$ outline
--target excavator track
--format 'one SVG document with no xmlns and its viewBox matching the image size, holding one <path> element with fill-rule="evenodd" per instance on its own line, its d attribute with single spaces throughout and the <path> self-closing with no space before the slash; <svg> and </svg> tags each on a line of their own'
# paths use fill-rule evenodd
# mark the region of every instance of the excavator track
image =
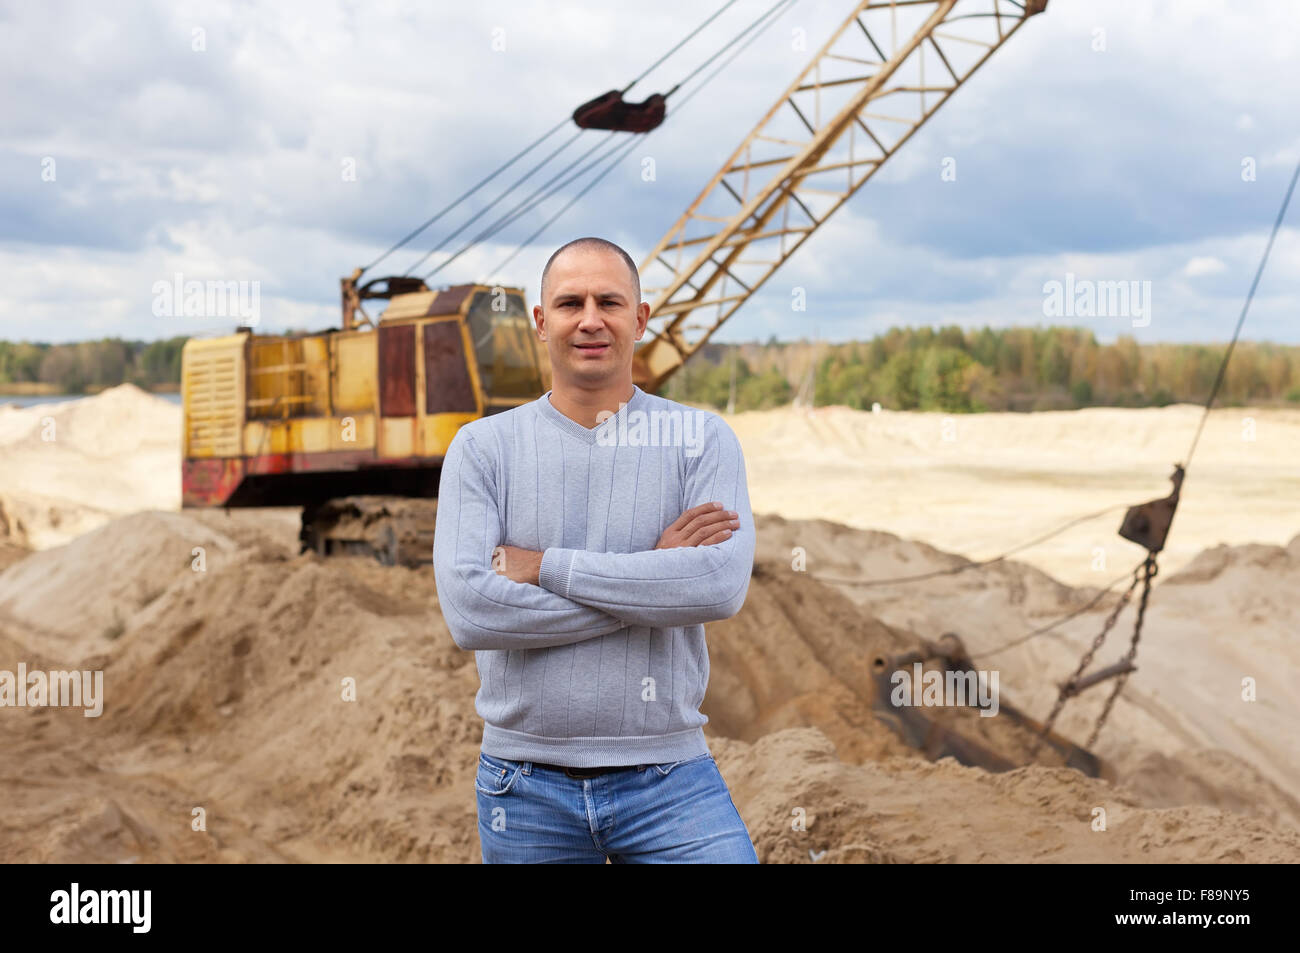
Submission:
<svg viewBox="0 0 1300 953">
<path fill-rule="evenodd" d="M 431 565 L 437 499 L 382 496 L 351 496 L 329 500 L 323 503 L 304 507 L 300 532 L 301 552 L 315 552 L 322 556 L 356 555 L 374 557 L 383 565 L 417 567 Z"/>
</svg>

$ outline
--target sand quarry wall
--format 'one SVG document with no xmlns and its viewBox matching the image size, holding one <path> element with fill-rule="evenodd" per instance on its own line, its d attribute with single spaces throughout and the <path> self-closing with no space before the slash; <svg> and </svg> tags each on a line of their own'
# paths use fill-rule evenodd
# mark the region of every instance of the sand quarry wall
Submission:
<svg viewBox="0 0 1300 953">
<path fill-rule="evenodd" d="M 754 510 L 796 519 L 823 519 L 860 529 L 884 531 L 975 559 L 990 558 L 1017 543 L 1032 540 L 1076 517 L 1115 507 L 1111 515 L 1084 522 L 1016 557 L 1072 585 L 1094 585 L 1142 559 L 1144 550 L 1116 535 L 1125 506 L 1170 494 L 1173 463 L 1185 461 L 1203 409 L 1188 404 L 1148 409 L 1097 408 L 1028 414 L 1000 413 L 960 415 L 885 411 L 875 414 L 838 407 L 750 412 L 729 418 L 744 448 Z M 1300 530 L 1300 409 L 1224 408 L 1212 412 L 1196 450 L 1161 565 L 1171 574 L 1214 545 L 1259 543 L 1285 546 Z M 1099 558 L 1115 569 L 1098 569 Z"/>
<path fill-rule="evenodd" d="M 22 558 L 0 574 L 0 668 L 101 668 L 107 697 L 99 719 L 68 709 L 4 709 L 8 757 L 0 763 L 0 861 L 478 860 L 472 776 L 482 728 L 472 702 L 479 683 L 472 655 L 455 647 L 440 617 L 432 572 L 296 554 L 293 511 L 112 513 L 101 499 L 102 526 Z M 1277 694 L 1294 667 L 1300 545 L 1217 547 L 1158 584 L 1140 665 L 1097 746 L 1118 771 L 1115 784 L 1048 764 L 998 774 L 920 758 L 870 713 L 869 659 L 955 629 L 977 654 L 1092 597 L 1021 563 L 959 575 L 928 586 L 863 587 L 824 579 L 894 575 L 962 564 L 963 558 L 917 542 L 825 522 L 763 517 L 758 522 L 759 551 L 748 603 L 737 618 L 710 626 L 709 742 L 765 862 L 1048 861 L 1300 861 L 1300 811 L 1291 777 L 1295 706 Z M 1055 695 L 1046 672 L 1063 678 L 1108 606 L 1104 602 L 1069 628 L 997 657 L 1007 697 L 1041 718 Z M 1229 702 L 1242 670 L 1275 674 L 1251 708 Z M 1060 722 L 1067 735 L 1082 740 L 1094 701 L 1084 695 Z M 1023 751 L 1025 738 L 975 721 L 985 743 L 1013 754 Z M 341 700 L 342 679 L 355 679 L 357 701 Z M 207 831 L 191 830 L 194 808 L 205 811 Z M 1107 831 L 1093 831 L 1094 809 L 1106 810 Z M 804 572 L 791 567 L 795 546 L 805 552 Z"/>
</svg>

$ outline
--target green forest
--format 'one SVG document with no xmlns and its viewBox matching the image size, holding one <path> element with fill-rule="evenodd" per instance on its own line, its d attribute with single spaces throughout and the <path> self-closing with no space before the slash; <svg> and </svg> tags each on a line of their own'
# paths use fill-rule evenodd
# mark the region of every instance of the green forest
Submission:
<svg viewBox="0 0 1300 953">
<path fill-rule="evenodd" d="M 5 385 L 47 385 L 53 391 L 66 394 L 81 394 L 124 383 L 132 383 L 146 390 L 174 390 L 180 385 L 181 353 L 186 336 L 152 342 L 130 341 L 114 338 L 55 345 L 39 343 L 0 341 L 0 393 L 5 392 Z"/>
<path fill-rule="evenodd" d="M 832 344 L 802 341 L 707 345 L 668 381 L 662 393 L 671 399 L 740 411 L 780 406 L 797 400 L 806 406 L 841 405 L 867 410 L 876 402 L 889 409 L 955 412 L 1068 409 L 1090 406 L 1161 406 L 1177 402 L 1204 403 L 1213 384 L 1227 345 L 1139 344 L 1130 336 L 1102 345 L 1088 329 L 1064 327 L 965 330 L 952 325 L 944 328 L 894 328 L 867 341 Z M 0 343 L 0 389 L 36 386 L 68 394 L 87 393 L 128 381 L 149 390 L 175 390 L 179 383 L 183 336 L 150 343 L 112 338 L 68 344 Z M 1223 405 L 1300 403 L 1300 347 L 1241 341 L 1234 350 L 1218 402 Z"/>
<path fill-rule="evenodd" d="M 885 409 L 960 412 L 1072 409 L 1090 406 L 1162 406 L 1176 402 L 1205 403 L 1228 345 L 1140 344 L 1128 335 L 1102 345 L 1088 329 L 1061 327 L 969 330 L 951 326 L 942 328 L 894 328 L 867 341 L 837 344 L 769 341 L 765 344 L 708 345 L 666 384 L 663 396 L 725 409 L 733 398 L 736 411 L 786 405 L 797 398 L 807 406 L 842 405 L 866 410 L 878 401 Z M 1216 405 L 1300 404 L 1300 347 L 1240 341 L 1234 350 Z"/>
</svg>

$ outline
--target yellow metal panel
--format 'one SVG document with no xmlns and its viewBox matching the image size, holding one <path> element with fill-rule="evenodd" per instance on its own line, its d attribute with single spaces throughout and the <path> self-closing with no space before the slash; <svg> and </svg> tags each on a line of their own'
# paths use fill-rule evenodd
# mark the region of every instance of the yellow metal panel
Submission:
<svg viewBox="0 0 1300 953">
<path fill-rule="evenodd" d="M 351 413 L 376 411 L 377 405 L 377 334 L 373 331 L 344 332 L 334 335 L 336 373 L 334 383 L 333 400 L 334 412 L 341 416 Z"/>
<path fill-rule="evenodd" d="M 420 317 L 426 315 L 438 292 L 429 292 L 419 292 L 397 295 L 391 298 L 389 303 L 382 313 L 381 320 L 390 320 L 398 318 Z"/>
<path fill-rule="evenodd" d="M 331 449 L 332 435 L 338 428 L 338 422 L 331 418 L 301 418 L 290 421 L 290 447 L 294 452 L 311 453 L 324 453 Z"/>
<path fill-rule="evenodd" d="M 314 399 L 310 405 L 317 414 L 328 415 L 332 412 L 331 403 L 329 338 L 326 334 L 302 338 L 303 361 L 306 365 L 306 390 Z"/>
<path fill-rule="evenodd" d="M 289 452 L 289 427 L 286 421 L 249 421 L 244 428 L 243 453 L 247 456 L 259 456 L 269 454 L 281 454 Z"/>
<path fill-rule="evenodd" d="M 551 390 L 553 386 L 552 369 L 547 342 L 538 341 L 536 347 L 539 359 L 542 381 L 543 392 Z"/>
<path fill-rule="evenodd" d="M 427 413 L 426 368 L 425 345 L 424 338 L 426 326 L 431 322 L 424 321 L 415 323 L 414 336 L 415 388 L 416 412 L 415 453 L 421 453 L 421 432 L 420 423 Z"/>
<path fill-rule="evenodd" d="M 373 450 L 375 446 L 375 414 L 355 414 L 334 419 L 330 434 L 330 449 L 336 451 L 358 451 Z M 353 436 L 353 440 L 347 440 L 346 436 Z"/>
<path fill-rule="evenodd" d="M 246 333 L 211 339 L 192 339 L 184 346 L 182 360 L 182 392 L 184 425 L 183 440 L 185 457 L 234 457 L 239 455 L 240 430 L 244 414 L 244 345 Z"/>
<path fill-rule="evenodd" d="M 444 456 L 452 439 L 459 428 L 477 418 L 476 414 L 450 413 L 441 413 L 421 418 L 421 439 L 422 455 L 431 457 Z"/>
<path fill-rule="evenodd" d="M 250 421 L 245 425 L 243 439 L 243 453 L 248 456 L 291 453 L 320 453 L 332 451 L 369 451 L 375 448 L 375 415 L 356 415 L 351 418 L 351 433 L 356 439 L 349 442 L 346 438 L 349 418 L 299 418 L 286 421 Z M 397 427 L 394 433 L 400 433 L 402 427 Z"/>
<path fill-rule="evenodd" d="M 380 418 L 380 437 L 379 452 L 381 457 L 388 458 L 408 457 L 415 454 L 416 418 L 405 417 L 403 418 Z"/>
<path fill-rule="evenodd" d="M 248 345 L 247 414 L 252 419 L 283 419 L 295 416 L 323 416 L 329 412 L 329 390 L 328 347 L 323 337 L 253 336 Z"/>
</svg>

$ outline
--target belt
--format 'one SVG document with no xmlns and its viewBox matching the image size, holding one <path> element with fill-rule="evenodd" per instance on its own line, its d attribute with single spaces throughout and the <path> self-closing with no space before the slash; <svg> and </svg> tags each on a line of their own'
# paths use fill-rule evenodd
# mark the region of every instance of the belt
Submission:
<svg viewBox="0 0 1300 953">
<path fill-rule="evenodd" d="M 534 762 L 534 767 L 559 771 L 573 778 L 588 778 L 616 772 L 640 768 L 640 765 L 629 765 L 583 768 Z"/>
</svg>

